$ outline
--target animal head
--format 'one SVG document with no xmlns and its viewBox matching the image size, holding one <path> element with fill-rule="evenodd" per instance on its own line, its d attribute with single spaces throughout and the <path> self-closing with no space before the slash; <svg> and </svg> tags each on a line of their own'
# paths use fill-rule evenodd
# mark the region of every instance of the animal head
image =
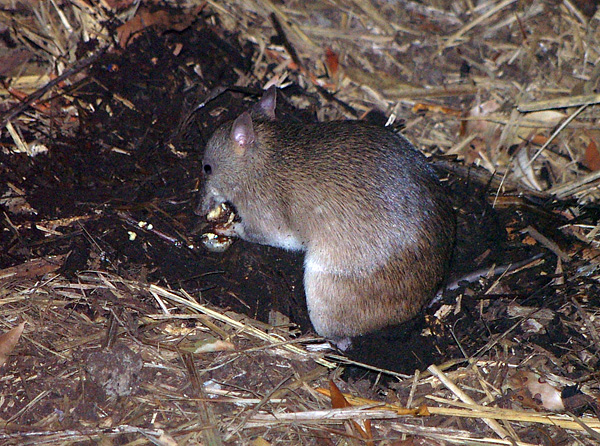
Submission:
<svg viewBox="0 0 600 446">
<path fill-rule="evenodd" d="M 205 191 L 199 214 L 204 214 L 219 204 L 226 201 L 233 202 L 238 191 L 249 181 L 256 169 L 261 163 L 261 148 L 259 144 L 255 126 L 255 120 L 275 120 L 276 92 L 275 87 L 271 87 L 265 93 L 259 102 L 253 107 L 251 112 L 246 111 L 233 121 L 224 124 L 217 129 L 208 142 L 202 161 L 203 174 L 205 178 Z"/>
</svg>

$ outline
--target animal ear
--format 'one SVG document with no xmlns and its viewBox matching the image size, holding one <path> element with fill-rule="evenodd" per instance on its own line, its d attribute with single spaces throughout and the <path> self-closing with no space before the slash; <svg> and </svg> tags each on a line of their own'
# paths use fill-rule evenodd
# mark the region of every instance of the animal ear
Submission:
<svg viewBox="0 0 600 446">
<path fill-rule="evenodd" d="M 235 151 L 241 156 L 246 150 L 255 140 L 255 134 L 251 117 L 248 112 L 243 112 L 234 122 L 231 131 L 231 137 L 235 144 Z"/>
<path fill-rule="evenodd" d="M 268 88 L 260 100 L 255 106 L 255 111 L 256 111 L 265 116 L 271 120 L 276 120 L 275 112 L 276 104 L 277 90 L 274 85 Z"/>
</svg>

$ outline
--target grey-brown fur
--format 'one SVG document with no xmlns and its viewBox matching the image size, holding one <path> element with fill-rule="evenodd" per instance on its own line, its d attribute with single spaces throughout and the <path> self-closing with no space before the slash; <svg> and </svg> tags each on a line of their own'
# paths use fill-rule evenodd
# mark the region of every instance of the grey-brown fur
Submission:
<svg viewBox="0 0 600 446">
<path fill-rule="evenodd" d="M 217 129 L 207 145 L 203 163 L 212 170 L 207 176 L 202 207 L 204 212 L 224 201 L 232 203 L 241 219 L 227 235 L 236 235 L 248 241 L 306 252 L 304 281 L 310 318 L 317 333 L 334 341 L 363 334 L 410 319 L 433 297 L 445 278 L 454 242 L 455 218 L 446 193 L 424 158 L 406 139 L 387 130 L 359 121 L 341 121 L 311 124 L 299 124 L 274 120 L 275 91 L 269 91 L 252 114 L 247 113 Z"/>
</svg>

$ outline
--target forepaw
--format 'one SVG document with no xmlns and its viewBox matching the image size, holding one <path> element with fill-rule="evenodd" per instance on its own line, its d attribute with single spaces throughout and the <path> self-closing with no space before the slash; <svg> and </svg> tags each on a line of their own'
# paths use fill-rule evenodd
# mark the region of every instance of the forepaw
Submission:
<svg viewBox="0 0 600 446">
<path fill-rule="evenodd" d="M 228 222 L 224 223 L 215 224 L 212 228 L 212 232 L 220 236 L 231 237 L 239 237 L 241 232 L 242 234 L 241 225 L 239 222 Z"/>
</svg>

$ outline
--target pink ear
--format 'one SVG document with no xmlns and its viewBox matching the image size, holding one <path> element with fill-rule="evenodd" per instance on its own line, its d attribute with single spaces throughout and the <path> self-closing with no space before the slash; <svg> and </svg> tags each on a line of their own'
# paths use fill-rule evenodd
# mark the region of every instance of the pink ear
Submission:
<svg viewBox="0 0 600 446">
<path fill-rule="evenodd" d="M 255 133 L 253 127 L 251 116 L 248 112 L 244 112 L 234 121 L 231 132 L 231 137 L 233 140 L 239 147 L 243 153 L 249 145 L 255 141 Z"/>
<path fill-rule="evenodd" d="M 273 85 L 265 92 L 260 100 L 257 104 L 257 110 L 264 115 L 273 121 L 275 118 L 275 112 L 276 104 L 277 90 L 275 86 Z"/>
</svg>

